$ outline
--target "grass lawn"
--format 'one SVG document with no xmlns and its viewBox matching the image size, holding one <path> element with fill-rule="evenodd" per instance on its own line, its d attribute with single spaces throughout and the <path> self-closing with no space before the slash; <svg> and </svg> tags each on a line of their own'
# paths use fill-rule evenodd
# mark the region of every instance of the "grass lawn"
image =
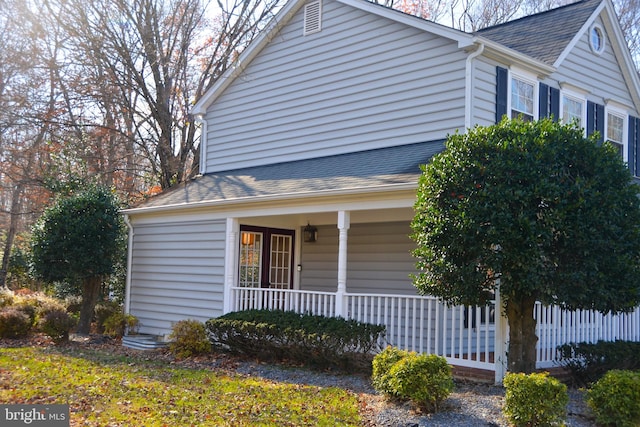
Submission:
<svg viewBox="0 0 640 427">
<path fill-rule="evenodd" d="M 221 370 L 193 369 L 173 366 L 139 357 L 130 357 L 111 354 L 107 351 L 79 348 L 22 347 L 0 349 L 0 403 L 71 404 L 71 426 L 259 426 L 357 426 L 362 425 L 358 410 L 358 396 L 339 388 L 324 388 L 283 383 L 238 375 Z"/>
</svg>

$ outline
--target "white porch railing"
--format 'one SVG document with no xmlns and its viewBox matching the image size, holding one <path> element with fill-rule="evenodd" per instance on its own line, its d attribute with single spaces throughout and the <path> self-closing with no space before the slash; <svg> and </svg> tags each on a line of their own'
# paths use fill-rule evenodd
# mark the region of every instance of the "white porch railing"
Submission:
<svg viewBox="0 0 640 427">
<path fill-rule="evenodd" d="M 382 345 L 392 345 L 405 350 L 444 356 L 450 364 L 490 370 L 494 369 L 493 359 L 494 327 L 487 319 L 493 320 L 493 314 L 490 307 L 477 308 L 457 306 L 447 306 L 434 297 L 386 295 L 380 294 L 345 294 L 345 312 L 342 317 L 368 323 L 386 325 L 386 335 Z M 279 309 L 328 316 L 339 316 L 336 312 L 336 293 L 273 289 L 232 287 L 233 296 L 232 301 L 234 311 L 253 309 Z"/>
<path fill-rule="evenodd" d="M 494 320 L 494 306 L 480 307 L 450 306 L 434 297 L 379 294 L 344 294 L 344 314 L 336 313 L 336 293 L 292 290 L 234 287 L 232 291 L 232 311 L 255 309 L 280 309 L 326 316 L 339 316 L 368 323 L 386 325 L 386 335 L 381 345 L 392 345 L 406 350 L 443 356 L 452 365 L 495 371 L 496 330 Z M 593 311 L 582 310 L 574 311 L 562 310 L 555 306 L 543 306 L 537 303 L 533 314 L 537 321 L 537 367 L 542 369 L 557 366 L 558 359 L 557 346 L 568 343 L 623 340 L 640 341 L 640 307 L 630 313 L 615 315 L 606 315 Z"/>
<path fill-rule="evenodd" d="M 631 312 L 614 315 L 610 314 L 603 314 L 596 311 L 586 310 L 578 310 L 574 311 L 562 310 L 556 306 L 543 306 L 539 303 L 535 306 L 534 316 L 537 320 L 537 364 L 537 368 L 549 368 L 557 365 L 559 355 L 556 349 L 561 345 L 570 343 L 589 342 L 594 343 L 600 340 L 607 341 L 623 340 L 632 341 L 640 341 L 640 306 Z"/>
</svg>

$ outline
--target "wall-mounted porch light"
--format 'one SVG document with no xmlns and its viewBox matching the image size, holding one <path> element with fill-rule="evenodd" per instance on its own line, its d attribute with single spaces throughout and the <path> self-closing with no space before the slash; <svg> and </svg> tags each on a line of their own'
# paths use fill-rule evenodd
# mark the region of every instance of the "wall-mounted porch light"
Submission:
<svg viewBox="0 0 640 427">
<path fill-rule="evenodd" d="M 303 238 L 304 242 L 315 242 L 317 239 L 317 231 L 318 233 L 317 227 L 313 226 L 311 226 L 308 222 L 308 225 L 304 227 L 303 232 Z"/>
<path fill-rule="evenodd" d="M 241 235 L 241 242 L 243 246 L 253 246 L 255 242 L 255 235 L 254 233 L 246 232 L 242 232 Z"/>
</svg>

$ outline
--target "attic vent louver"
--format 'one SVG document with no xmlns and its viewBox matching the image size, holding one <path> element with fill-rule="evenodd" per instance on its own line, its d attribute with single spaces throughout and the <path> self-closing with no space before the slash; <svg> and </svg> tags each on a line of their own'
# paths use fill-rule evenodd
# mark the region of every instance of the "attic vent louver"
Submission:
<svg viewBox="0 0 640 427">
<path fill-rule="evenodd" d="M 303 34 L 306 35 L 312 34 L 321 31 L 321 0 L 317 0 L 306 4 L 304 8 L 304 27 Z"/>
</svg>

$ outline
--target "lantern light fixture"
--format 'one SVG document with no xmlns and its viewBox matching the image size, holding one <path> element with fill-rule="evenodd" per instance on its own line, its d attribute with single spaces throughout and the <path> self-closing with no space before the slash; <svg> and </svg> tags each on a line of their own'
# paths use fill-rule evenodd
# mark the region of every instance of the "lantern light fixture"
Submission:
<svg viewBox="0 0 640 427">
<path fill-rule="evenodd" d="M 308 222 L 308 225 L 304 227 L 303 232 L 303 238 L 304 242 L 308 243 L 317 241 L 317 235 L 318 231 L 316 226 L 311 226 Z"/>
</svg>

